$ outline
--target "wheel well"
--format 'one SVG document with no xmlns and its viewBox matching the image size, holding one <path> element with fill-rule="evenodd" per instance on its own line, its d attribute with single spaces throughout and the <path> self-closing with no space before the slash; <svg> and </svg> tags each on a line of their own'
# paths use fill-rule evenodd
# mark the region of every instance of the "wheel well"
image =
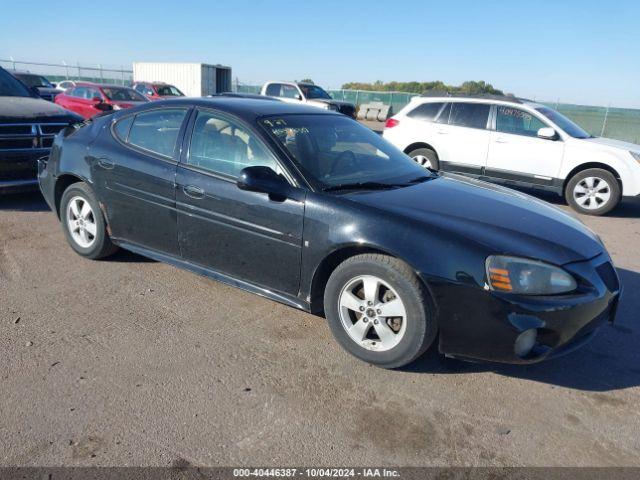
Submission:
<svg viewBox="0 0 640 480">
<path fill-rule="evenodd" d="M 404 149 L 404 153 L 408 154 L 412 151 L 419 148 L 427 148 L 435 152 L 437 157 L 438 156 L 437 152 L 434 147 L 426 143 L 422 142 L 417 142 L 408 146 Z"/>
<path fill-rule="evenodd" d="M 615 177 L 618 183 L 622 192 L 622 182 L 620 176 L 617 171 L 608 165 L 596 162 L 590 162 L 588 163 L 582 164 L 574 168 L 566 177 L 563 183 L 562 191 L 564 195 L 567 184 L 573 176 L 582 171 L 593 168 L 597 168 L 602 169 L 608 171 Z"/>
<path fill-rule="evenodd" d="M 54 193 L 55 209 L 55 213 L 60 217 L 60 205 L 62 196 L 65 190 L 71 185 L 75 183 L 82 182 L 82 179 L 74 175 L 66 174 L 59 177 L 56 182 L 55 187 Z"/>
<path fill-rule="evenodd" d="M 313 277 L 310 294 L 310 312 L 315 315 L 324 315 L 324 293 L 327 282 L 333 271 L 344 261 L 349 258 L 357 255 L 371 253 L 385 255 L 396 258 L 396 256 L 377 248 L 361 246 L 348 246 L 335 251 L 325 257 L 316 270 Z M 428 285 L 424 285 L 425 289 L 429 291 Z M 421 283 L 424 281 L 418 276 Z"/>
</svg>

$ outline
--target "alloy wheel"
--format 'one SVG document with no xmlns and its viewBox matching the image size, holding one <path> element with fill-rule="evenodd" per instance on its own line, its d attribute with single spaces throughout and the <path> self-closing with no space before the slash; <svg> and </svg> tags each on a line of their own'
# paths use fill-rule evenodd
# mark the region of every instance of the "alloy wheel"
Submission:
<svg viewBox="0 0 640 480">
<path fill-rule="evenodd" d="M 421 166 L 425 168 L 432 168 L 432 164 L 431 160 L 427 157 L 423 155 L 417 155 L 413 157 L 413 160 Z"/>
<path fill-rule="evenodd" d="M 600 208 L 607 204 L 611 197 L 611 188 L 608 182 L 602 178 L 590 176 L 583 179 L 574 186 L 573 195 L 574 199 L 579 206 L 587 210 L 595 210 Z"/>
<path fill-rule="evenodd" d="M 84 198 L 80 196 L 75 196 L 69 202 L 67 208 L 67 225 L 72 238 L 76 244 L 83 248 L 90 248 L 96 240 L 97 230 L 97 226 L 94 213 L 88 201 Z"/>
<path fill-rule="evenodd" d="M 363 275 L 351 279 L 344 287 L 339 297 L 339 315 L 343 327 L 351 339 L 360 346 L 370 351 L 386 351 L 395 347 L 402 339 L 406 330 L 407 315 L 405 306 L 401 298 L 389 284 L 376 276 L 368 275 Z"/>
</svg>

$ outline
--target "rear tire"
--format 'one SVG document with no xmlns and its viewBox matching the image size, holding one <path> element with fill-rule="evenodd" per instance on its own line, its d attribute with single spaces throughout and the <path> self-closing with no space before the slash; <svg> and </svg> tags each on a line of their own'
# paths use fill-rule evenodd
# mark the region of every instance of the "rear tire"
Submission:
<svg viewBox="0 0 640 480">
<path fill-rule="evenodd" d="M 568 182 L 565 189 L 565 198 L 567 202 L 573 209 L 582 214 L 598 216 L 606 214 L 615 208 L 619 203 L 621 199 L 621 190 L 620 185 L 612 173 L 603 169 L 593 168 L 578 172 Z"/>
<path fill-rule="evenodd" d="M 425 168 L 430 168 L 431 170 L 438 171 L 439 167 L 438 155 L 433 149 L 429 148 L 417 148 L 408 153 L 408 154 L 413 160 L 421 166 Z"/>
<path fill-rule="evenodd" d="M 437 329 L 428 295 L 423 286 L 411 268 L 399 259 L 381 254 L 362 254 L 347 259 L 334 270 L 327 283 L 324 295 L 324 308 L 333 335 L 342 347 L 357 358 L 384 368 L 397 368 L 411 363 L 423 354 L 433 342 Z"/>
<path fill-rule="evenodd" d="M 70 246 L 81 256 L 91 259 L 99 259 L 111 255 L 118 249 L 111 241 L 106 229 L 106 223 L 98 202 L 89 186 L 82 181 L 69 186 L 62 195 L 59 213 L 64 233 Z"/>
</svg>

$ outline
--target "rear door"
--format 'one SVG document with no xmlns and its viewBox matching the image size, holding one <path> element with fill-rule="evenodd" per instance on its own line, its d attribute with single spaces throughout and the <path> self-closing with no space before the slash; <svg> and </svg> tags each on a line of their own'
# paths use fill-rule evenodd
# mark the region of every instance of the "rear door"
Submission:
<svg viewBox="0 0 640 480">
<path fill-rule="evenodd" d="M 485 175 L 501 180 L 523 182 L 540 186 L 552 186 L 559 173 L 564 151 L 564 143 L 559 137 L 555 140 L 543 139 L 537 136 L 538 130 L 549 126 L 543 119 L 524 109 L 508 105 L 496 105 L 495 110 L 495 131 L 491 132 L 489 151 Z"/>
<path fill-rule="evenodd" d="M 490 104 L 467 102 L 451 102 L 440 112 L 433 130 L 441 170 L 474 175 L 481 175 L 486 163 L 490 134 L 488 129 L 489 123 Z"/>
<path fill-rule="evenodd" d="M 293 295 L 297 294 L 299 286 L 304 208 L 304 202 L 290 200 L 272 199 L 266 194 L 242 190 L 237 187 L 236 180 L 241 170 L 248 166 L 269 166 L 290 180 L 272 153 L 253 130 L 239 120 L 217 111 L 199 110 L 192 123 L 189 148 L 183 154 L 177 173 L 177 197 L 179 243 L 183 257 L 191 262 L 241 280 Z"/>
<path fill-rule="evenodd" d="M 137 245 L 162 253 L 179 256 L 177 240 L 177 224 L 175 202 L 175 176 L 180 143 L 178 139 L 182 137 L 188 109 L 175 107 L 148 110 L 121 118 L 100 135 L 91 148 L 90 160 L 93 178 L 101 200 L 104 204 L 113 237 Z"/>
</svg>

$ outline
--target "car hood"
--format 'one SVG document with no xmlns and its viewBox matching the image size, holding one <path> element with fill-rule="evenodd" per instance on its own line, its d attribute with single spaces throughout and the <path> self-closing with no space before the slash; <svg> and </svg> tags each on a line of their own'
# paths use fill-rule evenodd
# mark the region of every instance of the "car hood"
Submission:
<svg viewBox="0 0 640 480">
<path fill-rule="evenodd" d="M 451 175 L 447 175 L 409 187 L 390 190 L 356 193 L 348 195 L 351 200 L 424 224 L 425 228 L 444 231 L 446 235 L 459 235 L 484 246 L 495 254 L 513 255 L 539 259 L 559 265 L 592 258 L 603 252 L 604 248 L 598 237 L 577 219 L 555 207 L 525 194 L 487 183 Z"/>
<path fill-rule="evenodd" d="M 67 121 L 72 122 L 78 120 L 78 116 L 53 103 L 40 98 L 26 97 L 0 97 L 0 121 L 43 121 L 47 122 L 60 121 Z"/>
<path fill-rule="evenodd" d="M 595 137 L 593 138 L 582 139 L 583 141 L 608 147 L 612 147 L 618 149 L 622 149 L 627 151 L 631 150 L 633 151 L 640 152 L 640 145 L 628 142 L 617 140 L 601 137 Z"/>
</svg>

